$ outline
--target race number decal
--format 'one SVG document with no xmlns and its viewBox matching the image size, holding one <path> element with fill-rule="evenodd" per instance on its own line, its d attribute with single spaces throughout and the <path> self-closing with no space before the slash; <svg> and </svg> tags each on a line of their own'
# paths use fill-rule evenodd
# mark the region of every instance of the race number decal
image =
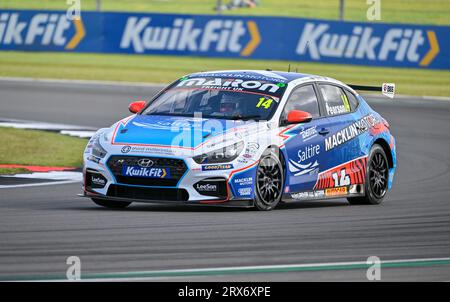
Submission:
<svg viewBox="0 0 450 302">
<path fill-rule="evenodd" d="M 332 177 L 334 182 L 334 187 L 336 187 L 347 186 L 351 184 L 350 181 L 350 177 L 346 172 L 345 168 L 341 170 L 339 174 L 336 172 L 332 173 Z"/>
<path fill-rule="evenodd" d="M 259 101 L 256 106 L 258 108 L 262 107 L 266 109 L 269 109 L 273 101 L 273 100 L 269 98 L 265 98 L 263 97 L 259 99 Z"/>
<path fill-rule="evenodd" d="M 367 157 L 361 157 L 338 166 L 332 168 L 319 174 L 314 190 L 322 189 L 339 187 L 365 183 L 365 175 L 366 171 Z"/>
</svg>

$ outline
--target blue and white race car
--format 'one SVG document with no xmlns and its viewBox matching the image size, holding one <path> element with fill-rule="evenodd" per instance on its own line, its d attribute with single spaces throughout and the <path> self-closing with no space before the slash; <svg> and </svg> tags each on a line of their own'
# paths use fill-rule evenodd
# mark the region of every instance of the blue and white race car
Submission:
<svg viewBox="0 0 450 302">
<path fill-rule="evenodd" d="M 314 199 L 345 198 L 352 204 L 379 204 L 391 187 L 396 166 L 395 140 L 390 131 L 388 122 L 370 107 L 354 89 L 359 90 L 365 87 L 350 86 L 331 78 L 290 72 L 239 70 L 195 73 L 182 77 L 164 89 L 148 102 L 140 101 L 131 104 L 129 110 L 134 114 L 123 119 L 108 128 L 100 129 L 90 140 L 84 152 L 84 173 L 83 196 L 90 197 L 96 204 L 107 207 L 126 207 L 132 202 L 203 204 L 254 207 L 260 210 L 271 210 L 280 203 Z M 378 89 L 392 98 L 394 91 L 394 84 L 384 84 Z"/>
</svg>

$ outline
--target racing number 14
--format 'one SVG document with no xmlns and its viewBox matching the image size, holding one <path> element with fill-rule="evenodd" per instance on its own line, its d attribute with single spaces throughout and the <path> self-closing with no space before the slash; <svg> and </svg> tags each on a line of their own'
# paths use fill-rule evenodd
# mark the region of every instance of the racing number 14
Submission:
<svg viewBox="0 0 450 302">
<path fill-rule="evenodd" d="M 272 99 L 267 99 L 263 97 L 261 99 L 260 97 L 258 104 L 255 106 L 258 108 L 262 106 L 263 107 L 266 109 L 269 109 L 272 103 Z"/>
<path fill-rule="evenodd" d="M 344 169 L 343 168 L 340 172 L 340 176 L 339 178 L 338 172 L 333 173 L 332 176 L 334 183 L 335 187 L 338 187 L 350 185 L 350 176 L 346 174 L 346 170 Z"/>
</svg>

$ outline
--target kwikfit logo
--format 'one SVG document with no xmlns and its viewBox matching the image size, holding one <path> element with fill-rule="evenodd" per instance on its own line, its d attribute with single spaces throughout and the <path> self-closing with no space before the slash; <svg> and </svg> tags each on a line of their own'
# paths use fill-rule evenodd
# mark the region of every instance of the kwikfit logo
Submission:
<svg viewBox="0 0 450 302">
<path fill-rule="evenodd" d="M 25 21 L 20 21 L 20 13 L 0 13 L 0 44 L 7 45 L 33 45 L 38 44 L 44 46 L 65 46 L 65 49 L 74 49 L 85 36 L 84 26 L 81 19 L 73 20 L 67 19 L 66 14 L 61 14 L 55 13 L 51 14 L 47 13 L 39 13 L 35 15 L 30 19 Z M 69 37 L 68 33 L 73 23 L 75 27 L 75 34 Z"/>
<path fill-rule="evenodd" d="M 148 168 L 133 166 L 123 166 L 122 169 L 122 175 L 127 176 L 137 177 L 158 178 L 163 178 L 170 177 L 169 173 L 167 172 L 170 170 L 163 168 Z"/>
<path fill-rule="evenodd" d="M 201 27 L 195 27 L 195 21 L 191 18 L 176 18 L 170 27 L 153 26 L 151 17 L 129 17 L 121 40 L 120 47 L 124 49 L 132 47 L 136 53 L 142 53 L 148 50 L 196 51 L 204 52 L 213 51 L 221 53 L 226 52 L 239 53 L 243 56 L 249 56 L 260 42 L 259 33 L 256 24 L 252 20 L 246 23 L 241 20 L 211 20 Z M 245 37 L 248 31 L 250 35 L 250 41 Z"/>
<path fill-rule="evenodd" d="M 317 23 L 307 22 L 304 28 L 297 45 L 296 52 L 299 55 L 308 55 L 315 60 L 319 60 L 323 57 L 334 58 L 340 58 L 363 59 L 385 61 L 393 57 L 397 61 L 419 62 L 423 66 L 429 65 L 439 51 L 439 48 L 435 33 L 431 30 L 427 34 L 431 47 L 427 54 L 422 58 L 419 52 L 420 48 L 425 45 L 425 31 L 418 29 L 391 28 L 381 35 L 375 35 L 371 26 L 354 26 L 350 34 L 342 34 L 330 32 L 330 25 L 325 23 Z"/>
</svg>

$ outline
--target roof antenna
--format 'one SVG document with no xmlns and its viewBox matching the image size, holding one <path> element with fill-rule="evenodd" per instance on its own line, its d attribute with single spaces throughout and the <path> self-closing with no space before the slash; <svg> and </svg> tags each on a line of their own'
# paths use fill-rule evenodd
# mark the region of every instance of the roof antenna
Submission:
<svg viewBox="0 0 450 302">
<path fill-rule="evenodd" d="M 298 67 L 296 67 L 296 71 L 294 72 L 298 73 Z"/>
<path fill-rule="evenodd" d="M 288 66 L 288 72 L 290 72 L 290 63 Z"/>
</svg>

